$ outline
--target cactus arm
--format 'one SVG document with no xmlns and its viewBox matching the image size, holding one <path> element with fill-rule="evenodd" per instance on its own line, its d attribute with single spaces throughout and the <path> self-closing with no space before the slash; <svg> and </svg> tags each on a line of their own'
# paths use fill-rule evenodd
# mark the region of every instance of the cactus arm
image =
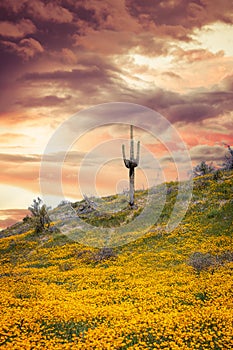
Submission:
<svg viewBox="0 0 233 350">
<path fill-rule="evenodd" d="M 140 141 L 138 141 L 137 146 L 137 156 L 136 160 L 137 166 L 139 164 L 139 160 L 140 148 Z"/>
<path fill-rule="evenodd" d="M 123 143 L 122 148 L 123 161 L 124 160 L 126 159 L 125 149 L 125 145 Z"/>
<path fill-rule="evenodd" d="M 125 149 L 125 145 L 122 145 L 122 150 L 123 160 L 126 167 L 129 168 L 130 166 L 130 160 L 127 160 L 126 158 Z"/>
<path fill-rule="evenodd" d="M 133 127 L 131 124 L 130 129 L 130 136 L 131 140 L 130 145 L 130 160 L 133 161 L 134 157 L 134 147 L 133 132 Z"/>
</svg>

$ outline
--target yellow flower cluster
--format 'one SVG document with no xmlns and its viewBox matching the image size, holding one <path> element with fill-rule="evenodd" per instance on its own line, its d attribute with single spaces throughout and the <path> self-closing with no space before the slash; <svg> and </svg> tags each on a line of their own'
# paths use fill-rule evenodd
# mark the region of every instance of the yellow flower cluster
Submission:
<svg viewBox="0 0 233 350">
<path fill-rule="evenodd" d="M 185 264 L 180 256 L 168 250 L 157 252 L 149 251 L 142 254 L 133 251 L 129 257 L 125 252 L 120 255 L 116 261 L 101 263 L 95 266 L 81 262 L 71 254 L 71 247 L 75 252 L 76 244 L 70 244 L 62 247 L 63 256 L 71 256 L 65 260 L 70 269 L 61 269 L 61 249 L 52 249 L 46 256 L 43 247 L 32 254 L 35 260 L 18 263 L 6 262 L 2 265 L 0 282 L 1 288 L 0 300 L 1 304 L 0 333 L 1 349 L 131 349 L 229 349 L 233 348 L 232 333 L 233 316 L 232 307 L 231 263 L 227 264 L 213 272 L 205 271 L 199 276 L 195 275 L 191 268 Z"/>
<path fill-rule="evenodd" d="M 43 349 L 47 350 L 66 349 L 104 349 L 122 349 L 211 350 L 229 350 L 233 348 L 232 277 L 233 262 L 229 261 L 212 269 L 202 271 L 199 275 L 186 263 L 192 251 L 209 252 L 215 255 L 225 252 L 232 246 L 232 227 L 225 228 L 221 233 L 215 231 L 218 227 L 211 215 L 204 221 L 205 217 L 212 209 L 207 206 L 205 198 L 191 205 L 190 212 L 182 224 L 172 232 L 158 231 L 154 230 L 133 243 L 116 249 L 117 258 L 97 262 L 91 259 L 93 249 L 71 242 L 63 244 L 55 237 L 34 238 L 30 231 L 20 235 L 0 239 L 1 264 L 0 269 L 0 350 L 22 350 Z"/>
</svg>

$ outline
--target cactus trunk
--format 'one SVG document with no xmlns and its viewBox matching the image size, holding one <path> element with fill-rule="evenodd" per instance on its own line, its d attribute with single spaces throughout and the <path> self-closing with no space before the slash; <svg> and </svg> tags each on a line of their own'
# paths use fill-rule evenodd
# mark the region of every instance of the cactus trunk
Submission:
<svg viewBox="0 0 233 350">
<path fill-rule="evenodd" d="M 129 194 L 130 199 L 129 203 L 132 208 L 134 205 L 134 182 L 135 174 L 134 167 L 129 169 L 129 181 L 130 185 Z"/>
<path fill-rule="evenodd" d="M 134 155 L 134 148 L 133 131 L 133 127 L 131 124 L 130 129 L 130 159 L 126 159 L 125 151 L 125 147 L 126 146 L 122 145 L 122 150 L 123 158 L 125 166 L 129 169 L 129 203 L 131 208 L 135 207 L 134 206 L 134 189 L 135 173 L 135 169 L 138 165 L 139 161 L 140 143 L 138 140 L 137 149 L 137 156 L 135 160 Z"/>
</svg>

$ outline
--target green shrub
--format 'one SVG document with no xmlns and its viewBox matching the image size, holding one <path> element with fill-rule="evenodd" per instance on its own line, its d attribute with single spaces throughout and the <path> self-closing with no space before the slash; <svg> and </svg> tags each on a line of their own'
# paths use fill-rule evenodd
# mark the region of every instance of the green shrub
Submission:
<svg viewBox="0 0 233 350">
<path fill-rule="evenodd" d="M 50 226 L 50 223 L 51 221 L 48 214 L 48 210 L 49 208 L 44 204 L 42 200 L 38 197 L 36 201 L 36 199 L 34 199 L 32 205 L 28 208 L 32 214 L 32 224 L 35 229 L 35 232 L 38 233 L 43 232 L 47 227 L 47 230 Z"/>
</svg>

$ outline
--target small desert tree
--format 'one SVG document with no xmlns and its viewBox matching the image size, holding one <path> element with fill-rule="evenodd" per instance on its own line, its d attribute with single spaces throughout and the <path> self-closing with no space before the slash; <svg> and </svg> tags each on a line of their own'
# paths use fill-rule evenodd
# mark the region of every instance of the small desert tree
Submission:
<svg viewBox="0 0 233 350">
<path fill-rule="evenodd" d="M 202 161 L 202 162 L 195 167 L 194 166 L 193 173 L 194 177 L 201 176 L 212 173 L 215 171 L 214 165 L 213 167 L 212 163 L 210 164 L 208 164 L 204 161 Z"/>
<path fill-rule="evenodd" d="M 48 214 L 48 210 L 49 208 L 43 203 L 42 199 L 38 198 L 33 200 L 33 202 L 29 208 L 28 207 L 29 210 L 32 214 L 32 220 L 34 228 L 36 233 L 39 233 L 46 229 L 50 227 L 50 223 L 51 221 Z"/>
<path fill-rule="evenodd" d="M 229 153 L 225 156 L 225 163 L 223 165 L 223 170 L 232 170 L 233 168 L 233 150 L 230 145 L 227 145 Z"/>
</svg>

